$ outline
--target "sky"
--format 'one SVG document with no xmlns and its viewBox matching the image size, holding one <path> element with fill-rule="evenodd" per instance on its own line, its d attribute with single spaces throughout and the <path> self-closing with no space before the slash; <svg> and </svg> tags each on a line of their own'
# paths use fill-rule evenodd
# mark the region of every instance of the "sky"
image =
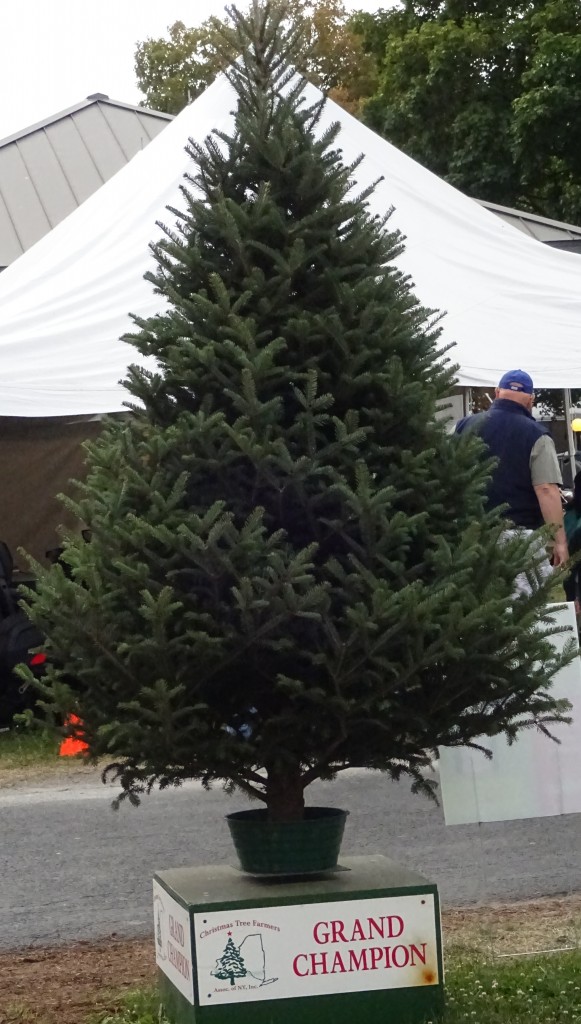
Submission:
<svg viewBox="0 0 581 1024">
<path fill-rule="evenodd" d="M 81 101 L 92 93 L 101 92 L 116 100 L 137 105 L 142 97 L 137 88 L 133 69 L 135 44 L 147 38 L 164 36 L 168 26 L 181 19 L 186 25 L 198 24 L 210 16 L 223 13 L 224 0 L 97 0 L 93 4 L 76 0 L 0 0 L 0 140 Z M 385 0 L 344 0 L 348 8 L 372 11 L 391 5 Z"/>
</svg>

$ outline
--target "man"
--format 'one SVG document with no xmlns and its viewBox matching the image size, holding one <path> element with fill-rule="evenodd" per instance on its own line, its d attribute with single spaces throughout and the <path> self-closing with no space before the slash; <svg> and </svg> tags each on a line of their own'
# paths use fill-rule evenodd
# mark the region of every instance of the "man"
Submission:
<svg viewBox="0 0 581 1024">
<path fill-rule="evenodd" d="M 564 512 L 564 524 L 569 552 L 571 556 L 578 554 L 581 550 L 581 472 L 578 472 L 574 478 L 573 487 L 573 495 Z M 577 615 L 581 615 L 581 562 L 577 561 L 564 585 L 567 600 L 575 602 Z"/>
<path fill-rule="evenodd" d="M 488 412 L 463 418 L 456 426 L 456 432 L 473 431 L 482 438 L 497 461 L 488 490 L 487 498 L 490 508 L 506 505 L 507 528 L 515 527 L 530 532 L 547 523 L 557 528 L 552 548 L 552 566 L 560 565 L 569 558 L 563 520 L 563 510 L 559 486 L 562 480 L 554 444 L 545 427 L 536 422 L 532 415 L 535 396 L 531 377 L 521 369 L 505 373 L 496 389 L 496 398 Z"/>
</svg>

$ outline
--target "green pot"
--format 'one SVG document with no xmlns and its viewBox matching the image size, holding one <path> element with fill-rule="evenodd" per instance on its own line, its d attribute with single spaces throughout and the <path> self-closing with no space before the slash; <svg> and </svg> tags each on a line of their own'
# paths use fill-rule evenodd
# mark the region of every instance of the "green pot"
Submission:
<svg viewBox="0 0 581 1024">
<path fill-rule="evenodd" d="M 305 808 L 304 818 L 300 821 L 281 823 L 268 821 L 266 809 L 247 810 L 227 815 L 228 826 L 243 870 L 254 875 L 303 875 L 323 872 L 336 869 L 346 819 L 348 812 L 337 808 L 319 807 Z"/>
</svg>

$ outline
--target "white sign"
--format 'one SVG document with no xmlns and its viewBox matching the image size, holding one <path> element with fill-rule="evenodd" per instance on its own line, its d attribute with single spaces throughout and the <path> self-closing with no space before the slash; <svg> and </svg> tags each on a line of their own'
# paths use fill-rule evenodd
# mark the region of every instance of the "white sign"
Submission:
<svg viewBox="0 0 581 1024">
<path fill-rule="evenodd" d="M 195 945 L 200 1006 L 209 1005 L 433 985 L 439 984 L 435 907 L 432 893 L 406 896 L 203 913 L 194 914 Z"/>
<path fill-rule="evenodd" d="M 510 747 L 503 736 L 479 738 L 479 743 L 493 752 L 492 760 L 486 759 L 482 753 L 465 748 L 439 748 L 440 783 L 446 825 L 452 825 L 529 818 L 581 812 L 581 661 L 578 656 L 555 676 L 552 685 L 553 696 L 571 701 L 571 725 L 549 725 L 549 732 L 561 742 L 556 743 L 536 729 L 524 730 Z M 574 605 L 569 604 L 559 610 L 551 609 L 555 625 L 568 631 L 554 635 L 550 641 L 558 651 L 562 651 L 565 642 L 578 639 Z"/>
<path fill-rule="evenodd" d="M 154 931 L 157 965 L 165 973 L 172 983 L 193 1006 L 194 1002 L 192 951 L 190 914 L 154 880 L 153 887 Z"/>
</svg>

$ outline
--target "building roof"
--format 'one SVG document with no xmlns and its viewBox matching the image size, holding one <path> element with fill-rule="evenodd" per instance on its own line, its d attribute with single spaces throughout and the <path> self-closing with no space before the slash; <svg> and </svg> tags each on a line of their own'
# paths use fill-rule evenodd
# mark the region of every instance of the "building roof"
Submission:
<svg viewBox="0 0 581 1024">
<path fill-rule="evenodd" d="M 564 249 L 581 253 L 581 227 L 562 222 L 556 221 L 531 213 L 522 211 L 483 201 L 478 201 L 486 208 L 517 229 L 552 247 Z"/>
<path fill-rule="evenodd" d="M 171 115 L 114 101 L 104 94 L 96 93 L 75 105 L 0 141 L 0 268 L 7 266 L 66 217 L 151 141 L 171 119 Z"/>
</svg>

